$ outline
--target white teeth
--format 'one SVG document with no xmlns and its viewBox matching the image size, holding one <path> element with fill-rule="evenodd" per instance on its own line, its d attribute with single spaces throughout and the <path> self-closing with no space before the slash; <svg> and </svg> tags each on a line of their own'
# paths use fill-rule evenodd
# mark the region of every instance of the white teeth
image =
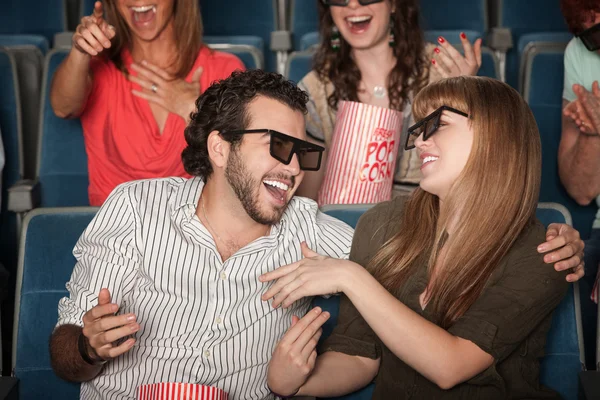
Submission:
<svg viewBox="0 0 600 400">
<path fill-rule="evenodd" d="M 369 16 L 356 16 L 352 17 L 347 17 L 346 20 L 352 23 L 363 22 L 371 19 L 373 17 Z"/>
<path fill-rule="evenodd" d="M 289 189 L 289 186 L 283 183 L 276 181 L 265 180 L 263 183 L 280 189 L 286 191 Z"/>
<path fill-rule="evenodd" d="M 153 10 L 153 12 L 156 12 L 156 6 L 154 5 L 149 5 L 147 6 L 131 7 L 132 10 L 136 12 L 146 12 L 150 10 Z"/>
<path fill-rule="evenodd" d="M 429 156 L 425 157 L 422 161 L 422 165 L 429 162 L 434 161 L 435 161 L 439 158 L 437 157 L 432 156 Z"/>
</svg>

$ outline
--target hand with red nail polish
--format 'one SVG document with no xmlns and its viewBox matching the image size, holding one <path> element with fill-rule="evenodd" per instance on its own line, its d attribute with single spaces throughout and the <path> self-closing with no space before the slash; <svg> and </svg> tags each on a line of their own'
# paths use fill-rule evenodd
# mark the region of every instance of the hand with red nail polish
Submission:
<svg viewBox="0 0 600 400">
<path fill-rule="evenodd" d="M 439 46 L 434 49 L 434 58 L 432 62 L 434 70 L 437 74 L 430 74 L 430 83 L 438 79 L 466 75 L 476 75 L 481 65 L 481 51 L 482 39 L 477 39 L 473 46 L 463 31 L 459 36 L 464 50 L 464 56 L 457 50 L 442 36 L 438 37 Z"/>
</svg>

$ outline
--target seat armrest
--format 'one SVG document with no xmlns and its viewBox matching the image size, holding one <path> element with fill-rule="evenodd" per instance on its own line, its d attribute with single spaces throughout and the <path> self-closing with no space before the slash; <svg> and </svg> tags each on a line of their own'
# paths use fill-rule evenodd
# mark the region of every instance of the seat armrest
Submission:
<svg viewBox="0 0 600 400">
<path fill-rule="evenodd" d="M 41 202 L 40 183 L 36 180 L 20 180 L 8 189 L 8 210 L 18 213 L 27 212 L 39 206 Z"/>
<path fill-rule="evenodd" d="M 493 27 L 488 34 L 487 39 L 488 46 L 497 51 L 506 53 L 510 49 L 513 47 L 513 41 L 512 34 L 509 28 Z"/>
</svg>

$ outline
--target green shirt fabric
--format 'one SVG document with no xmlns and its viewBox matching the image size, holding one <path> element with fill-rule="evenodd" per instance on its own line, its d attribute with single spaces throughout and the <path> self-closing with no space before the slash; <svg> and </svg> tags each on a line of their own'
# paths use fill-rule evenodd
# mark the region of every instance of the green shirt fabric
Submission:
<svg viewBox="0 0 600 400">
<path fill-rule="evenodd" d="M 552 313 L 567 291 L 566 273 L 557 273 L 535 249 L 545 240 L 545 228 L 537 221 L 532 221 L 523 231 L 509 252 L 494 271 L 481 295 L 465 314 L 448 330 L 451 334 L 469 340 L 494 357 L 493 365 L 476 376 L 448 390 L 441 389 L 398 358 L 384 345 L 346 297 L 342 295 L 338 323 L 331 336 L 320 347 L 320 352 L 333 351 L 374 359 L 381 358 L 380 369 L 376 378 L 373 399 L 555 399 L 561 396 L 539 384 L 539 358 L 543 356 L 546 335 L 550 327 Z M 389 202 L 381 203 L 370 210 L 360 219 L 355 232 L 350 259 L 365 267 L 381 246 L 399 230 L 400 215 L 406 198 L 399 197 Z M 427 287 L 426 257 L 422 257 L 423 267 L 398 290 L 397 298 L 407 306 L 428 320 L 433 320 L 426 307 L 423 311 L 419 303 L 419 296 Z"/>
</svg>

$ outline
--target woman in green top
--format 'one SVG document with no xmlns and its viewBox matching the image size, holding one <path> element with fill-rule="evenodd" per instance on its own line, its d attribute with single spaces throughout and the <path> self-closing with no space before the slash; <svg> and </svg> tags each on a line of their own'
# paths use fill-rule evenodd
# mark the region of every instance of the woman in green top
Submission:
<svg viewBox="0 0 600 400">
<path fill-rule="evenodd" d="M 459 77 L 429 85 L 416 96 L 412 110 L 418 123 L 410 128 L 406 148 L 416 147 L 422 161 L 420 187 L 407 200 L 400 198 L 374 207 L 361 218 L 357 227 L 349 262 L 323 257 L 304 248 L 306 259 L 263 276 L 261 281 L 278 280 L 263 298 L 275 297 L 274 306 L 285 306 L 304 296 L 343 292 L 338 325 L 323 346 L 323 353 L 314 361 L 313 349 L 320 333 L 306 328 L 297 338 L 307 344 L 301 352 L 285 338 L 276 348 L 269 369 L 269 385 L 276 394 L 327 397 L 350 393 L 375 380 L 374 399 L 462 399 L 551 398 L 559 396 L 539 383 L 539 363 L 553 311 L 567 292 L 566 272 L 558 273 L 546 265 L 536 246 L 544 241 L 545 229 L 535 218 L 540 183 L 541 163 L 540 138 L 532 112 L 519 94 L 504 83 L 487 78 Z"/>
</svg>

